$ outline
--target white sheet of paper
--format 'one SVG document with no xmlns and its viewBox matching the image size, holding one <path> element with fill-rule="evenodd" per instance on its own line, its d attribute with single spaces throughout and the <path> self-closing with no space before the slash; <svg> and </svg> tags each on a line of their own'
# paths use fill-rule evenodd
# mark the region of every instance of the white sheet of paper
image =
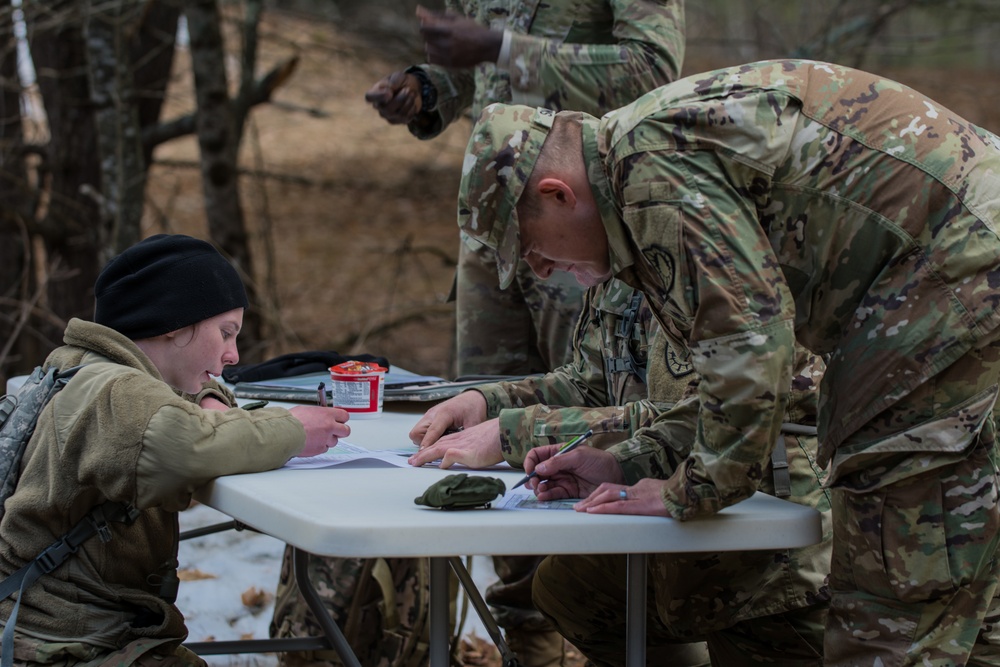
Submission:
<svg viewBox="0 0 1000 667">
<path fill-rule="evenodd" d="M 284 468 L 299 469 L 306 469 L 323 468 L 343 465 L 356 462 L 379 465 L 390 465 L 396 467 L 409 467 L 407 459 L 416 449 L 408 448 L 393 450 L 372 450 L 341 440 L 337 445 L 326 452 L 312 457 L 293 457 L 285 464 Z"/>
<path fill-rule="evenodd" d="M 536 510 L 541 509 L 572 510 L 574 505 L 580 499 L 569 499 L 554 501 L 539 501 L 532 491 L 522 486 L 514 490 L 510 490 L 501 498 L 492 503 L 494 508 L 510 510 Z"/>
<path fill-rule="evenodd" d="M 282 467 L 292 469 L 312 469 L 339 466 L 368 467 L 373 465 L 378 466 L 411 467 L 407 458 L 417 452 L 417 447 L 413 445 L 395 449 L 373 450 L 341 440 L 337 445 L 323 454 L 312 457 L 293 457 Z M 511 469 L 509 463 L 503 462 L 484 469 L 490 470 Z M 422 467 L 438 467 L 440 460 L 427 463 Z M 465 465 L 455 464 L 452 469 L 468 469 Z"/>
</svg>

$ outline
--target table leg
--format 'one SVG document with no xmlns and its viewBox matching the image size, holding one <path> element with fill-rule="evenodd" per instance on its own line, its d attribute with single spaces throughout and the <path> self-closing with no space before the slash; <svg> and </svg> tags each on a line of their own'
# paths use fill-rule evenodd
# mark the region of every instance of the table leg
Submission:
<svg viewBox="0 0 1000 667">
<path fill-rule="evenodd" d="M 627 667 L 644 667 L 646 663 L 646 647 L 645 643 L 646 627 L 646 554 L 628 554 L 627 559 L 627 630 L 626 663 Z"/>
<path fill-rule="evenodd" d="M 431 557 L 430 562 L 430 617 L 429 640 L 429 661 L 430 667 L 449 667 L 449 590 L 448 559 L 444 557 Z"/>
<path fill-rule="evenodd" d="M 361 667 L 360 663 L 340 629 L 331 617 L 327 611 L 308 577 L 308 552 L 293 547 L 293 562 L 294 576 L 299 589 L 322 629 L 344 663 L 346 667 Z M 431 628 L 433 630 L 433 622 Z"/>
<path fill-rule="evenodd" d="M 471 576 L 459 557 L 450 557 L 448 560 L 474 608 L 501 654 L 501 666 L 506 667 L 521 667 L 516 657 L 504 640 L 502 631 L 489 609 Z"/>
</svg>

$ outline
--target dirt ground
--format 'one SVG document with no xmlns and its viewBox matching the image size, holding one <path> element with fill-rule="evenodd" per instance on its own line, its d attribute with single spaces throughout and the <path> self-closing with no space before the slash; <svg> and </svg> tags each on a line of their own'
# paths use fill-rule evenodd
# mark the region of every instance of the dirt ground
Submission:
<svg viewBox="0 0 1000 667">
<path fill-rule="evenodd" d="M 321 349 L 386 355 L 394 364 L 422 373 L 453 377 L 454 308 L 448 301 L 458 243 L 455 214 L 458 175 L 470 123 L 459 123 L 434 141 L 419 142 L 403 127 L 387 125 L 364 101 L 363 94 L 377 79 L 414 61 L 381 53 L 406 53 L 406 44 L 387 44 L 377 50 L 356 34 L 342 33 L 335 24 L 270 12 L 263 23 L 260 73 L 293 54 L 301 58 L 295 75 L 275 96 L 274 103 L 256 108 L 248 124 L 242 149 L 244 210 L 255 251 L 257 281 L 274 301 L 263 307 L 274 332 L 267 357 L 297 350 Z M 206 236 L 194 138 L 163 145 L 154 156 L 159 163 L 152 171 L 145 223 L 148 232 L 173 231 Z M 976 72 L 898 70 L 884 73 L 918 88 L 986 128 L 1000 131 L 1000 92 L 984 87 L 985 76 Z M 191 111 L 194 102 L 184 57 L 179 60 L 166 116 Z M 470 639 L 465 655 L 467 664 L 499 665 L 493 645 Z M 685 69 L 691 73 L 730 63 L 707 62 L 690 48 Z M 581 656 L 571 650 L 571 667 L 584 664 Z M 229 80 L 236 80 L 236 58 Z"/>
</svg>

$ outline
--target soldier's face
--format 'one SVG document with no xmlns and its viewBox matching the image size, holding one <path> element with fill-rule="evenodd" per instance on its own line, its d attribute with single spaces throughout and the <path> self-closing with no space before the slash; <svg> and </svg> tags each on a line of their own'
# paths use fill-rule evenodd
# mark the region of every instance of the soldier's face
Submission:
<svg viewBox="0 0 1000 667">
<path fill-rule="evenodd" d="M 221 375 L 224 366 L 238 363 L 239 357 L 236 340 L 242 326 L 244 313 L 243 308 L 237 308 L 151 340 L 159 341 L 158 350 L 151 357 L 166 383 L 177 389 L 190 393 L 198 393 L 203 384 Z"/>
<path fill-rule="evenodd" d="M 564 208 L 546 212 L 543 205 L 541 215 L 520 217 L 521 256 L 536 275 L 545 280 L 555 271 L 570 272 L 581 286 L 589 287 L 602 283 L 611 277 L 607 235 L 597 211 L 590 212 L 576 211 L 568 213 Z"/>
</svg>

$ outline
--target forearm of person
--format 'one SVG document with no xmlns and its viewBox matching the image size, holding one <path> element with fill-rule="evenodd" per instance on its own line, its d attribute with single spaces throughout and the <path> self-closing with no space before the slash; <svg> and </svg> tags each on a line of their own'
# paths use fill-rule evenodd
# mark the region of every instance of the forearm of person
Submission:
<svg viewBox="0 0 1000 667">
<path fill-rule="evenodd" d="M 514 382 L 501 382 L 479 389 L 487 399 L 487 418 L 497 418 L 501 411 L 513 408 L 522 408 L 539 404 L 550 406 L 575 406 L 592 407 L 612 405 L 615 401 L 608 394 L 600 332 L 594 318 L 588 317 L 591 307 L 589 300 L 575 328 L 573 342 L 574 356 L 573 361 L 542 376 L 528 378 Z"/>
<path fill-rule="evenodd" d="M 514 103 L 550 106 L 552 100 L 561 109 L 581 110 L 597 116 L 631 102 L 646 92 L 677 79 L 680 75 L 685 49 L 685 23 L 682 3 L 655 1 L 640 2 L 615 0 L 611 3 L 614 11 L 613 43 L 603 44 L 572 43 L 572 33 L 565 43 L 529 34 L 510 34 L 509 61 L 504 63 L 509 71 Z"/>
<path fill-rule="evenodd" d="M 633 426 L 628 438 L 609 448 L 621 467 L 628 484 L 634 484 L 644 478 L 667 479 L 690 454 L 695 440 L 698 415 L 698 398 L 693 396 L 669 407 L 646 401 L 636 403 Z"/>
<path fill-rule="evenodd" d="M 238 409 L 224 411 L 202 410 L 193 404 L 166 404 L 153 414 L 144 433 L 136 469 L 138 507 L 162 506 L 168 509 L 184 509 L 196 488 L 221 475 L 263 471 L 279 467 L 302 449 L 305 439 L 304 428 L 288 411 L 280 408 L 266 408 L 249 412 Z"/>
<path fill-rule="evenodd" d="M 503 409 L 522 408 L 538 404 L 554 406 L 582 406 L 605 405 L 609 402 L 604 387 L 587 383 L 587 374 L 578 367 L 579 360 L 571 364 L 566 365 L 544 375 L 511 382 L 500 382 L 475 388 L 486 397 L 487 407 L 487 418 L 496 418 Z"/>
<path fill-rule="evenodd" d="M 499 416 L 501 447 L 506 461 L 518 467 L 522 466 L 527 453 L 534 447 L 564 443 L 589 430 L 594 432 L 586 445 L 602 449 L 608 449 L 631 437 L 640 430 L 651 425 L 658 416 L 669 408 L 665 405 L 658 405 L 650 401 L 638 401 L 622 406 L 580 407 L 554 407 L 539 405 L 518 409 L 503 410 Z"/>
<path fill-rule="evenodd" d="M 412 135 L 422 140 L 428 140 L 437 137 L 451 124 L 460 118 L 472 103 L 475 89 L 475 78 L 473 70 L 455 70 L 429 64 L 424 64 L 417 67 L 425 74 L 434 91 L 435 102 L 432 108 L 422 109 L 407 126 Z"/>
</svg>

